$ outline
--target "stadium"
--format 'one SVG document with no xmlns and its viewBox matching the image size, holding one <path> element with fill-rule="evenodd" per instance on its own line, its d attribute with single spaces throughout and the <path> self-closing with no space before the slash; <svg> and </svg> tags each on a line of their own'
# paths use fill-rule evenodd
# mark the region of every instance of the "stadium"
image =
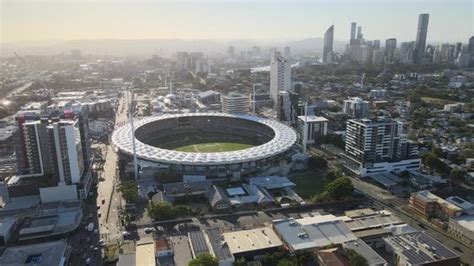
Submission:
<svg viewBox="0 0 474 266">
<path fill-rule="evenodd" d="M 238 177 L 260 173 L 270 174 L 280 172 L 290 163 L 289 156 L 292 152 L 292 148 L 297 140 L 297 134 L 293 129 L 276 121 L 254 116 L 219 113 L 191 113 L 189 114 L 171 114 L 145 118 L 134 123 L 135 131 L 133 135 L 135 139 L 136 154 L 139 161 L 141 172 L 166 169 L 183 174 L 196 175 L 205 175 L 209 177 Z M 121 154 L 129 157 L 133 155 L 132 127 L 128 124 L 117 129 L 112 136 L 112 143 Z"/>
</svg>

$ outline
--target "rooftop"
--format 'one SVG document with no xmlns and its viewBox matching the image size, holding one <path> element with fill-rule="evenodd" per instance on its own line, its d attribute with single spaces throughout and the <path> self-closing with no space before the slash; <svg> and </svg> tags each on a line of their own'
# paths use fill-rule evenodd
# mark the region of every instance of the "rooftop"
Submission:
<svg viewBox="0 0 474 266">
<path fill-rule="evenodd" d="M 267 176 L 265 177 L 260 177 L 250 178 L 249 181 L 250 184 L 254 184 L 258 186 L 259 187 L 267 189 L 272 189 L 288 187 L 292 187 L 296 186 L 295 183 L 291 182 L 287 177 L 273 176 Z"/>
<path fill-rule="evenodd" d="M 354 218 L 350 220 L 345 221 L 346 226 L 352 231 L 357 231 L 375 228 L 385 227 L 404 223 L 402 220 L 395 216 L 390 214 L 378 214 L 371 216 Z"/>
<path fill-rule="evenodd" d="M 367 263 L 367 265 L 386 265 L 387 263 L 385 259 L 384 259 L 368 245 L 363 241 L 359 239 L 351 241 L 349 241 L 342 244 L 345 249 L 349 249 L 353 250 L 360 255 L 366 259 Z"/>
<path fill-rule="evenodd" d="M 236 254 L 250 251 L 259 250 L 276 247 L 282 246 L 283 245 L 281 241 L 275 233 L 271 227 L 264 227 L 255 229 L 238 231 L 223 233 L 224 239 L 228 245 L 229 249 L 232 254 Z"/>
<path fill-rule="evenodd" d="M 69 249 L 66 240 L 57 240 L 59 241 L 46 242 L 35 244 L 11 247 L 7 248 L 4 253 L 0 260 L 0 265 L 27 265 L 46 266 L 63 265 L 66 256 L 66 261 L 69 254 Z"/>
<path fill-rule="evenodd" d="M 310 115 L 308 115 L 306 119 L 306 120 L 308 123 L 323 122 L 328 122 L 329 120 L 324 117 L 320 116 Z M 303 114 L 302 116 L 298 116 L 298 119 L 304 122 L 305 121 L 305 117 Z"/>
<path fill-rule="evenodd" d="M 135 265 L 156 265 L 155 256 L 155 245 L 153 241 L 152 242 L 137 244 L 136 247 L 135 261 Z"/>
<path fill-rule="evenodd" d="M 301 250 L 322 247 L 332 244 L 340 244 L 357 238 L 344 223 L 341 217 L 336 217 L 332 215 L 319 215 L 311 217 L 307 217 L 299 219 L 293 219 L 293 218 L 278 220 L 274 220 L 273 223 L 275 230 L 281 237 L 285 243 L 291 247 L 294 251 Z"/>
<path fill-rule="evenodd" d="M 446 201 L 455 205 L 463 209 L 463 211 L 468 212 L 472 212 L 474 208 L 474 204 L 460 197 L 456 196 L 453 196 L 446 198 Z"/>
<path fill-rule="evenodd" d="M 194 258 L 202 254 L 206 253 L 210 253 L 209 248 L 207 244 L 206 238 L 203 232 L 201 231 L 194 231 L 188 233 L 188 237 L 191 245 L 191 250 Z"/>
<path fill-rule="evenodd" d="M 458 224 L 472 232 L 474 232 L 474 215 L 464 215 L 455 219 L 455 220 Z"/>
<path fill-rule="evenodd" d="M 392 248 L 394 252 L 401 256 L 405 257 L 406 262 L 412 265 L 418 265 L 453 258 L 459 257 L 456 253 L 450 250 L 441 243 L 422 232 L 416 232 L 384 238 L 384 241 Z"/>
<path fill-rule="evenodd" d="M 415 193 L 414 192 L 415 196 L 427 202 L 436 202 L 444 207 L 453 211 L 462 211 L 462 209 L 454 204 L 447 201 L 438 196 L 434 195 L 434 194 L 427 190 L 423 190 Z"/>
</svg>

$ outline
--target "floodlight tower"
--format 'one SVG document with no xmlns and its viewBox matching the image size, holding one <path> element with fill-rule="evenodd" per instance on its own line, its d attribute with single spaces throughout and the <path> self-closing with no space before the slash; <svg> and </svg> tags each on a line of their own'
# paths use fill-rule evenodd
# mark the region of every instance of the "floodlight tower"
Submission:
<svg viewBox="0 0 474 266">
<path fill-rule="evenodd" d="M 129 84 L 126 89 L 126 93 L 130 94 L 129 95 L 128 104 L 128 115 L 129 121 L 131 128 L 131 135 L 133 151 L 134 167 L 134 179 L 138 181 L 138 165 L 136 153 L 136 147 L 134 133 L 134 127 L 133 118 L 132 107 L 133 95 L 132 91 L 131 84 Z"/>
</svg>

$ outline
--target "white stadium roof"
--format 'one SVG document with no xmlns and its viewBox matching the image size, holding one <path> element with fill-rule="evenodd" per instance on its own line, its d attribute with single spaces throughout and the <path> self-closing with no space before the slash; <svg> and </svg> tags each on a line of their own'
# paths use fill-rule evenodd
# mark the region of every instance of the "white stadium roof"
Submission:
<svg viewBox="0 0 474 266">
<path fill-rule="evenodd" d="M 260 123 L 269 127 L 274 131 L 274 137 L 269 141 L 261 145 L 246 149 L 228 152 L 198 153 L 169 150 L 155 147 L 144 143 L 135 138 L 136 152 L 138 158 L 146 160 L 168 164 L 197 165 L 222 165 L 249 162 L 267 158 L 280 154 L 290 149 L 295 143 L 297 139 L 296 132 L 290 127 L 276 121 L 259 117 L 247 115 L 235 115 L 223 113 L 189 113 L 185 114 L 167 114 L 159 116 L 145 118 L 138 121 L 134 121 L 135 130 L 141 126 L 151 122 L 179 117 L 185 117 L 210 116 L 236 118 L 248 120 Z M 126 154 L 133 155 L 133 147 L 131 129 L 131 125 L 127 124 L 114 131 L 112 138 L 112 144 Z"/>
</svg>

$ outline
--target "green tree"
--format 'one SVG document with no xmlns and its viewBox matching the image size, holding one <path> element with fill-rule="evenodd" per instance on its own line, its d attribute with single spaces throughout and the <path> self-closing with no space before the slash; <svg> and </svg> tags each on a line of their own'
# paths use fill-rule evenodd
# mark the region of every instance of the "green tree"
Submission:
<svg viewBox="0 0 474 266">
<path fill-rule="evenodd" d="M 438 147 L 433 147 L 432 151 L 433 153 L 434 154 L 438 157 L 443 157 L 444 155 L 442 149 Z"/>
<path fill-rule="evenodd" d="M 350 266 L 364 266 L 368 265 L 368 264 L 365 258 L 353 250 L 347 250 L 346 254 L 347 254 Z"/>
<path fill-rule="evenodd" d="M 279 266 L 298 266 L 300 265 L 296 262 L 292 260 L 288 259 L 281 259 L 283 260 L 279 260 L 276 265 Z"/>
<path fill-rule="evenodd" d="M 422 159 L 423 164 L 427 167 L 441 174 L 445 174 L 449 173 L 449 167 L 443 162 L 433 153 L 427 153 Z"/>
<path fill-rule="evenodd" d="M 327 184 L 325 189 L 331 199 L 335 199 L 336 200 L 345 198 L 351 196 L 354 188 L 351 181 L 348 177 L 340 177 L 338 178 L 337 178 L 333 181 Z"/>
<path fill-rule="evenodd" d="M 147 207 L 147 209 L 149 216 L 156 220 L 163 220 L 172 219 L 176 217 L 176 214 L 175 210 L 171 204 L 166 202 L 161 202 L 159 203 L 150 203 Z"/>
<path fill-rule="evenodd" d="M 324 158 L 317 156 L 311 156 L 309 159 L 309 160 L 308 164 L 311 169 L 318 169 L 327 168 L 327 162 Z"/>
<path fill-rule="evenodd" d="M 238 259 L 234 262 L 234 266 L 246 266 L 247 264 L 247 263 L 244 257 L 242 257 Z"/>
<path fill-rule="evenodd" d="M 133 180 L 127 180 L 123 182 L 122 182 L 119 188 L 119 190 L 122 194 L 123 197 L 127 203 L 135 203 L 138 198 L 138 190 L 137 183 Z"/>
<path fill-rule="evenodd" d="M 451 179 L 452 179 L 459 182 L 463 182 L 465 178 L 466 172 L 459 169 L 452 169 L 450 173 L 450 175 Z"/>
<path fill-rule="evenodd" d="M 218 262 L 217 258 L 216 258 L 211 255 L 207 253 L 202 253 L 204 254 L 199 255 L 194 259 L 188 263 L 188 266 L 218 266 L 219 263 Z"/>
</svg>

